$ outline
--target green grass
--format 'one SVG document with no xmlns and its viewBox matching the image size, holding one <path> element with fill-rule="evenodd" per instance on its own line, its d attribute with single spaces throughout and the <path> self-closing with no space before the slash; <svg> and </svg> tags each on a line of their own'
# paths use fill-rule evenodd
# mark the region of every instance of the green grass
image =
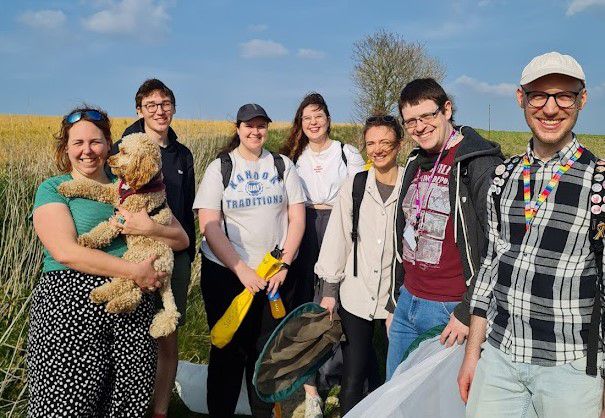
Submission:
<svg viewBox="0 0 605 418">
<path fill-rule="evenodd" d="M 31 212 L 35 189 L 41 181 L 54 173 L 51 148 L 51 137 L 58 125 L 58 119 L 47 117 L 0 117 L 0 368 L 0 416 L 23 417 L 26 402 L 24 354 L 30 293 L 40 273 L 42 258 L 41 248 L 28 216 Z M 188 305 L 187 322 L 179 333 L 180 359 L 200 363 L 207 362 L 210 344 L 204 309 L 199 287 L 199 256 L 194 263 Z M 176 128 L 185 144 L 190 147 L 194 155 L 197 181 L 201 180 L 205 168 L 228 137 L 230 133 L 221 131 L 220 124 L 194 121 L 178 121 Z M 526 132 L 480 131 L 485 136 L 501 144 L 504 154 L 508 156 L 523 152 L 530 134 Z M 337 125 L 332 128 L 331 138 L 359 145 L 361 128 L 353 125 Z M 580 135 L 580 141 L 598 156 L 605 156 L 605 136 L 589 135 Z M 286 124 L 273 124 L 266 147 L 275 151 L 289 132 Z M 178 398 L 174 397 L 170 408 L 174 417 L 199 417 L 203 415 L 188 412 Z M 117 120 L 114 126 L 117 135 L 132 120 Z M 387 343 L 383 337 L 377 337 L 375 343 L 383 353 Z M 404 156 L 411 145 L 409 139 L 402 153 Z M 213 129 L 201 129 L 205 123 Z M 224 123 L 225 129 L 233 129 L 229 124 Z M 379 360 L 383 365 L 384 357 L 380 356 Z"/>
</svg>

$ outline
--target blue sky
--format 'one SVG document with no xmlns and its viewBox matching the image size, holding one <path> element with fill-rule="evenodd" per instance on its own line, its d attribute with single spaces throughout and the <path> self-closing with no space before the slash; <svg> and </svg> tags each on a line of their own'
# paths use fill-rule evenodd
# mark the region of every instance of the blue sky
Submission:
<svg viewBox="0 0 605 418">
<path fill-rule="evenodd" d="M 103 107 L 113 116 L 134 116 L 134 95 L 140 83 L 148 77 L 159 77 L 174 90 L 177 98 L 177 117 L 203 119 L 233 119 L 240 104 L 255 102 L 263 105 L 274 120 L 290 120 L 300 100 L 308 91 L 315 90 L 324 94 L 335 122 L 352 121 L 354 89 L 351 80 L 353 42 L 382 28 L 401 34 L 406 40 L 423 42 L 428 52 L 439 59 L 448 69 L 444 85 L 456 100 L 458 122 L 482 128 L 488 128 L 488 105 L 491 109 L 491 129 L 525 130 L 524 119 L 512 96 L 523 66 L 535 55 L 554 50 L 574 55 L 585 69 L 590 99 L 578 122 L 577 132 L 605 134 L 602 123 L 605 113 L 605 0 L 470 0 L 382 1 L 308 0 L 304 1 L 274 0 L 245 1 L 227 0 L 65 0 L 29 1 L 4 2 L 0 22 L 0 86 L 2 90 L 0 113 L 60 115 L 83 101 Z"/>
</svg>

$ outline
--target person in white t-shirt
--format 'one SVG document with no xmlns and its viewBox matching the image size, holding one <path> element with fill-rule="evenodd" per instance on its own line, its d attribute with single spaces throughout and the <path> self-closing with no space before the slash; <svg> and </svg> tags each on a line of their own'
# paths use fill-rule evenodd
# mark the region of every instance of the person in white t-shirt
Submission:
<svg viewBox="0 0 605 418">
<path fill-rule="evenodd" d="M 294 161 L 305 191 L 306 221 L 305 231 L 298 256 L 288 274 L 290 280 L 296 280 L 293 305 L 314 301 L 318 303 L 321 301 L 320 281 L 312 270 L 317 260 L 330 214 L 341 186 L 345 180 L 363 169 L 364 161 L 358 150 L 354 146 L 330 139 L 330 114 L 324 98 L 318 93 L 310 93 L 302 101 L 297 109 L 289 136 L 280 151 Z M 305 418 L 322 418 L 322 401 L 318 391 L 318 387 L 327 392 L 332 384 L 340 383 L 340 365 L 342 361 L 341 353 L 338 353 L 321 368 L 317 376 L 311 378 L 305 386 L 306 398 Z"/>
<path fill-rule="evenodd" d="M 271 317 L 265 292 L 274 294 L 285 281 L 287 272 L 285 268 L 267 282 L 254 272 L 266 253 L 276 247 L 283 248 L 283 261 L 289 265 L 296 255 L 304 230 L 305 217 L 304 210 L 305 195 L 294 165 L 287 157 L 271 153 L 264 149 L 270 119 L 263 108 L 256 104 L 247 104 L 240 108 L 237 115 L 237 132 L 222 152 L 228 153 L 232 166 L 228 186 L 224 188 L 220 158 L 214 159 L 207 168 L 197 193 L 193 207 L 198 210 L 200 231 L 204 234 L 202 245 L 201 289 L 210 330 L 227 309 L 233 299 L 245 288 L 255 294 L 251 307 L 231 342 L 221 349 L 212 346 L 210 352 L 207 388 L 207 401 L 211 417 L 233 417 L 240 389 L 244 369 L 253 417 L 271 417 L 272 405 L 260 401 L 251 382 L 256 359 L 271 331 L 278 323 Z M 281 180 L 274 158 L 282 158 L 285 169 Z"/>
</svg>

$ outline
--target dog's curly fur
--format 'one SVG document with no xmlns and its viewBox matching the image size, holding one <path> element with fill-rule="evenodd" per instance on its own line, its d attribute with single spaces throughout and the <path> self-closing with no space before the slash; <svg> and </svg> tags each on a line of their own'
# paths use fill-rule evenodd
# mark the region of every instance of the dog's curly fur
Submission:
<svg viewBox="0 0 605 418">
<path fill-rule="evenodd" d="M 122 258 L 134 262 L 141 262 L 153 255 L 158 255 L 153 267 L 158 271 L 169 273 L 160 291 L 164 308 L 156 314 L 150 327 L 150 334 L 155 338 L 171 334 L 176 328 L 179 316 L 171 289 L 170 280 L 174 263 L 173 252 L 165 243 L 145 236 L 135 235 L 126 235 L 127 250 Z M 119 153 L 108 158 L 108 163 L 115 175 L 132 189 L 138 190 L 150 182 L 161 171 L 161 155 L 159 146 L 143 133 L 136 133 L 124 137 L 119 145 Z M 81 197 L 122 207 L 135 213 L 145 209 L 149 213 L 165 204 L 166 195 L 164 190 L 155 192 L 130 194 L 120 205 L 119 187 L 118 183 L 104 185 L 88 179 L 77 179 L 62 183 L 57 190 L 66 197 Z M 90 296 L 94 303 L 107 303 L 106 310 L 112 313 L 132 312 L 139 305 L 143 292 L 132 280 L 112 277 L 111 281 L 93 290 Z M 101 248 L 108 245 L 121 231 L 106 220 L 87 233 L 78 237 L 78 244 L 90 248 Z M 156 222 L 165 225 L 170 224 L 172 217 L 170 209 L 166 206 L 151 218 Z"/>
</svg>

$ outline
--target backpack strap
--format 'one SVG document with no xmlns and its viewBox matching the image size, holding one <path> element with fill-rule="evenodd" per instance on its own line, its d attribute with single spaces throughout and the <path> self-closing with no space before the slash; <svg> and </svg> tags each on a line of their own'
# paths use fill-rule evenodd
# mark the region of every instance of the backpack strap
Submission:
<svg viewBox="0 0 605 418">
<path fill-rule="evenodd" d="M 601 311 L 603 292 L 603 265 L 602 267 L 603 258 L 605 227 L 605 211 L 601 210 L 605 201 L 605 191 L 603 187 L 603 182 L 605 179 L 605 160 L 597 160 L 592 180 L 589 207 L 591 212 L 590 219 L 590 231 L 589 233 L 591 250 L 594 254 L 597 272 L 596 288 L 589 330 L 587 349 L 587 359 L 586 374 L 593 376 L 597 376 L 597 355 L 599 347 L 600 335 L 600 326 L 605 325 L 601 323 Z"/>
<path fill-rule="evenodd" d="M 341 156 L 343 163 L 344 161 L 345 166 L 348 166 L 348 162 L 344 149 L 345 145 L 344 142 L 341 142 Z"/>
<path fill-rule="evenodd" d="M 501 196 L 506 184 L 510 178 L 513 171 L 522 159 L 522 155 L 516 155 L 506 160 L 495 168 L 495 176 L 489 189 L 489 193 L 491 194 L 493 201 L 493 207 L 496 213 L 497 221 L 497 229 L 499 233 L 501 229 Z"/>
<path fill-rule="evenodd" d="M 352 227 L 351 236 L 353 243 L 353 252 L 354 250 L 353 259 L 353 273 L 354 277 L 357 277 L 357 258 L 358 236 L 358 228 L 360 208 L 365 192 L 365 187 L 368 176 L 368 171 L 361 171 L 355 175 L 353 182 L 352 193 Z"/>
<path fill-rule="evenodd" d="M 225 189 L 228 187 L 233 168 L 233 163 L 229 153 L 223 151 L 218 157 L 220 160 L 220 165 L 223 187 Z M 223 208 L 223 201 L 221 197 L 220 206 L 221 213 L 222 215 L 224 228 L 227 239 L 229 239 L 228 229 L 227 228 L 226 219 Z"/>
<path fill-rule="evenodd" d="M 285 163 L 283 159 L 280 154 L 275 152 L 271 152 L 272 157 L 273 155 L 274 165 L 278 174 L 278 178 L 280 181 L 284 181 Z"/>
</svg>

